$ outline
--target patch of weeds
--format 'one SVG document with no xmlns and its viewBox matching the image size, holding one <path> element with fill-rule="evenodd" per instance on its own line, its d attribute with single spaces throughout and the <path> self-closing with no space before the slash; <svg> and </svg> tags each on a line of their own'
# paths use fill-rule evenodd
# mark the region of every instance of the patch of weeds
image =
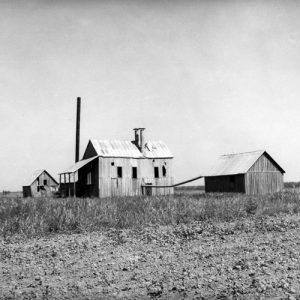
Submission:
<svg viewBox="0 0 300 300">
<path fill-rule="evenodd" d="M 245 205 L 245 210 L 248 215 L 252 215 L 256 214 L 257 208 L 258 208 L 258 204 L 256 200 L 252 198 L 250 198 L 246 200 Z"/>
</svg>

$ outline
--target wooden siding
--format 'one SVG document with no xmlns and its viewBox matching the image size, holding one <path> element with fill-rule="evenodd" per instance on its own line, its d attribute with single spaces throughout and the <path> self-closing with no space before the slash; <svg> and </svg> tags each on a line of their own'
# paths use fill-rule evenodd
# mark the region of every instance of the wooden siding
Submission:
<svg viewBox="0 0 300 300">
<path fill-rule="evenodd" d="M 99 157 L 99 197 L 122 196 L 134 196 L 143 195 L 142 184 L 163 185 L 169 185 L 173 184 L 172 169 L 172 163 L 171 159 L 145 159 L 123 158 L 105 158 Z M 159 189 L 152 189 L 152 195 L 166 195 L 175 193 L 173 188 L 161 188 Z M 137 167 L 137 179 L 132 178 L 132 167 Z M 154 178 L 154 167 L 159 167 L 159 178 Z M 122 167 L 122 178 L 118 178 L 117 173 L 117 167 Z M 163 164 L 166 168 L 167 172 L 166 177 L 162 177 L 162 168 Z"/>
<path fill-rule="evenodd" d="M 83 159 L 87 159 L 98 155 L 91 142 L 90 140 L 89 142 L 83 156 Z"/>
<path fill-rule="evenodd" d="M 23 186 L 23 195 L 24 199 L 26 197 L 32 197 L 31 188 L 30 186 Z"/>
<path fill-rule="evenodd" d="M 54 191 L 56 191 L 56 190 L 58 186 L 56 182 L 50 177 L 46 171 L 42 172 L 30 186 L 24 186 L 23 189 L 23 196 L 26 197 L 38 197 L 51 196 Z M 47 180 L 47 185 L 44 185 L 44 180 Z"/>
<path fill-rule="evenodd" d="M 205 177 L 205 192 L 234 192 L 245 193 L 245 185 L 244 174 L 236 174 L 238 175 L 217 176 L 209 177 Z"/>
<path fill-rule="evenodd" d="M 275 171 L 279 172 L 279 171 L 273 163 L 264 155 L 262 155 L 253 165 L 248 171 L 249 172 L 262 172 L 271 171 Z"/>
<path fill-rule="evenodd" d="M 259 194 L 265 194 L 277 192 L 281 191 L 283 188 L 283 175 L 278 167 L 265 155 L 260 156 L 257 160 L 248 171 L 246 174 L 235 175 L 235 184 L 234 186 L 230 180 L 231 176 L 229 175 L 223 176 L 205 177 L 205 192 L 240 192 L 245 193 L 250 195 Z"/>
<path fill-rule="evenodd" d="M 246 194 L 265 194 L 277 192 L 281 191 L 283 188 L 283 175 L 277 167 L 273 163 L 269 158 L 264 155 L 262 155 L 254 164 L 247 173 L 245 177 L 246 190 Z"/>
<path fill-rule="evenodd" d="M 90 162 L 81 168 L 78 172 L 78 180 L 75 186 L 76 190 L 76 194 L 77 196 L 88 197 L 99 197 L 99 159 L 95 159 Z M 91 181 L 89 184 L 87 179 L 88 173 L 91 173 Z"/>
<path fill-rule="evenodd" d="M 246 189 L 246 194 L 265 194 L 277 192 L 281 191 L 283 188 L 283 175 L 279 171 L 277 172 L 251 172 L 247 173 L 245 177 Z"/>
<path fill-rule="evenodd" d="M 142 185 L 146 184 L 153 185 L 173 185 L 172 168 L 172 159 L 158 159 L 136 158 L 123 158 L 117 157 L 113 158 L 98 157 L 87 164 L 78 170 L 78 180 L 76 183 L 76 196 L 87 197 L 99 197 L 101 198 L 115 196 L 131 196 L 146 195 L 146 188 L 142 189 Z M 168 195 L 174 193 L 174 188 L 151 188 L 151 195 Z M 61 184 L 61 191 L 65 196 L 69 195 L 69 184 L 65 185 Z M 87 176 L 90 171 L 93 179 L 91 184 L 87 184 Z M 132 168 L 137 167 L 137 178 L 132 178 Z M 154 173 L 154 167 L 159 167 L 159 178 L 155 178 Z M 71 182 L 70 189 L 70 196 L 74 196 L 74 184 Z M 118 177 L 117 170 L 118 167 L 122 167 L 122 178 Z M 166 169 L 166 176 L 163 176 L 163 165 Z"/>
</svg>

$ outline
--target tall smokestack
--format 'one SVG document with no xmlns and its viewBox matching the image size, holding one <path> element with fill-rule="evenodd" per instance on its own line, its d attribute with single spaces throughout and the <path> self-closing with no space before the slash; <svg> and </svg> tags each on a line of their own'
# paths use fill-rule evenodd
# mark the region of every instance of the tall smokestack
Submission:
<svg viewBox="0 0 300 300">
<path fill-rule="evenodd" d="M 81 102 L 81 98 L 79 97 L 77 97 L 77 107 L 76 124 L 76 146 L 75 159 L 75 163 L 79 161 L 79 155 L 80 137 L 80 118 Z"/>
</svg>

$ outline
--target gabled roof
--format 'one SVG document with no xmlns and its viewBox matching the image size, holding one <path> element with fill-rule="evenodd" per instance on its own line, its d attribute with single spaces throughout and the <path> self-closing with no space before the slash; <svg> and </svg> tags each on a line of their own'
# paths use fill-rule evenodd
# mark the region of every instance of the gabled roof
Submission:
<svg viewBox="0 0 300 300">
<path fill-rule="evenodd" d="M 98 156 L 105 157 L 114 157 L 137 158 L 172 158 L 173 156 L 171 152 L 165 143 L 161 141 L 147 141 L 144 148 L 141 152 L 138 147 L 130 141 L 126 141 L 114 140 L 110 141 L 108 140 L 98 140 L 92 139 L 90 141 L 95 149 Z"/>
<path fill-rule="evenodd" d="M 206 175 L 206 177 L 213 176 L 235 175 L 236 174 L 245 174 L 262 155 L 266 155 L 277 168 L 283 173 L 285 172 L 268 153 L 264 150 L 259 150 L 257 151 L 247 152 L 243 153 L 223 155 L 219 157 L 215 164 Z"/>
<path fill-rule="evenodd" d="M 72 166 L 68 168 L 68 169 L 63 172 L 59 173 L 62 174 L 73 173 L 80 169 L 81 168 L 85 165 L 93 160 L 99 156 L 95 156 L 93 157 L 79 161 Z"/>
<path fill-rule="evenodd" d="M 75 172 L 91 161 L 98 157 L 109 157 L 132 158 L 147 158 L 151 159 L 160 158 L 172 158 L 173 156 L 166 144 L 161 141 L 149 141 L 145 143 L 145 147 L 141 152 L 137 146 L 130 141 L 110 140 L 97 140 L 93 139 L 89 141 L 84 157 L 86 157 L 87 148 L 91 146 L 95 149 L 91 152 L 93 156 L 82 160 L 76 163 L 72 166 L 59 174 L 73 173 Z"/>
<path fill-rule="evenodd" d="M 42 169 L 40 170 L 33 171 L 35 172 L 28 178 L 24 182 L 23 186 L 30 186 L 43 172 L 47 173 L 47 174 L 58 186 L 58 183 L 46 170 Z"/>
</svg>

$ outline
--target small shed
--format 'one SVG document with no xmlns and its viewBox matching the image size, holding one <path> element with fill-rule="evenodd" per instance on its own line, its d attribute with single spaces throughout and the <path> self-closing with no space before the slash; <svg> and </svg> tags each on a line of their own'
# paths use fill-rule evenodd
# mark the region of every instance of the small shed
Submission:
<svg viewBox="0 0 300 300">
<path fill-rule="evenodd" d="M 283 188 L 283 175 L 285 172 L 279 164 L 264 150 L 233 154 L 223 155 L 219 157 L 215 164 L 205 176 L 205 192 L 235 192 L 249 194 L 267 194 L 281 191 Z"/>
<path fill-rule="evenodd" d="M 24 186 L 23 187 L 23 197 L 36 197 L 47 196 L 51 196 L 53 192 L 57 191 L 59 185 L 57 181 L 45 170 L 36 170 L 26 182 Z"/>
<path fill-rule="evenodd" d="M 134 128 L 134 141 L 108 140 L 95 140 L 93 139 L 89 141 L 82 159 L 60 174 L 60 191 L 62 196 L 97 197 L 133 196 L 144 195 L 168 195 L 174 193 L 174 187 L 165 187 L 154 189 L 150 187 L 152 185 L 169 186 L 173 184 L 172 164 L 173 160 L 173 156 L 166 144 L 161 141 L 146 141 L 143 134 L 144 128 Z M 144 185 L 149 187 L 143 187 Z"/>
</svg>

